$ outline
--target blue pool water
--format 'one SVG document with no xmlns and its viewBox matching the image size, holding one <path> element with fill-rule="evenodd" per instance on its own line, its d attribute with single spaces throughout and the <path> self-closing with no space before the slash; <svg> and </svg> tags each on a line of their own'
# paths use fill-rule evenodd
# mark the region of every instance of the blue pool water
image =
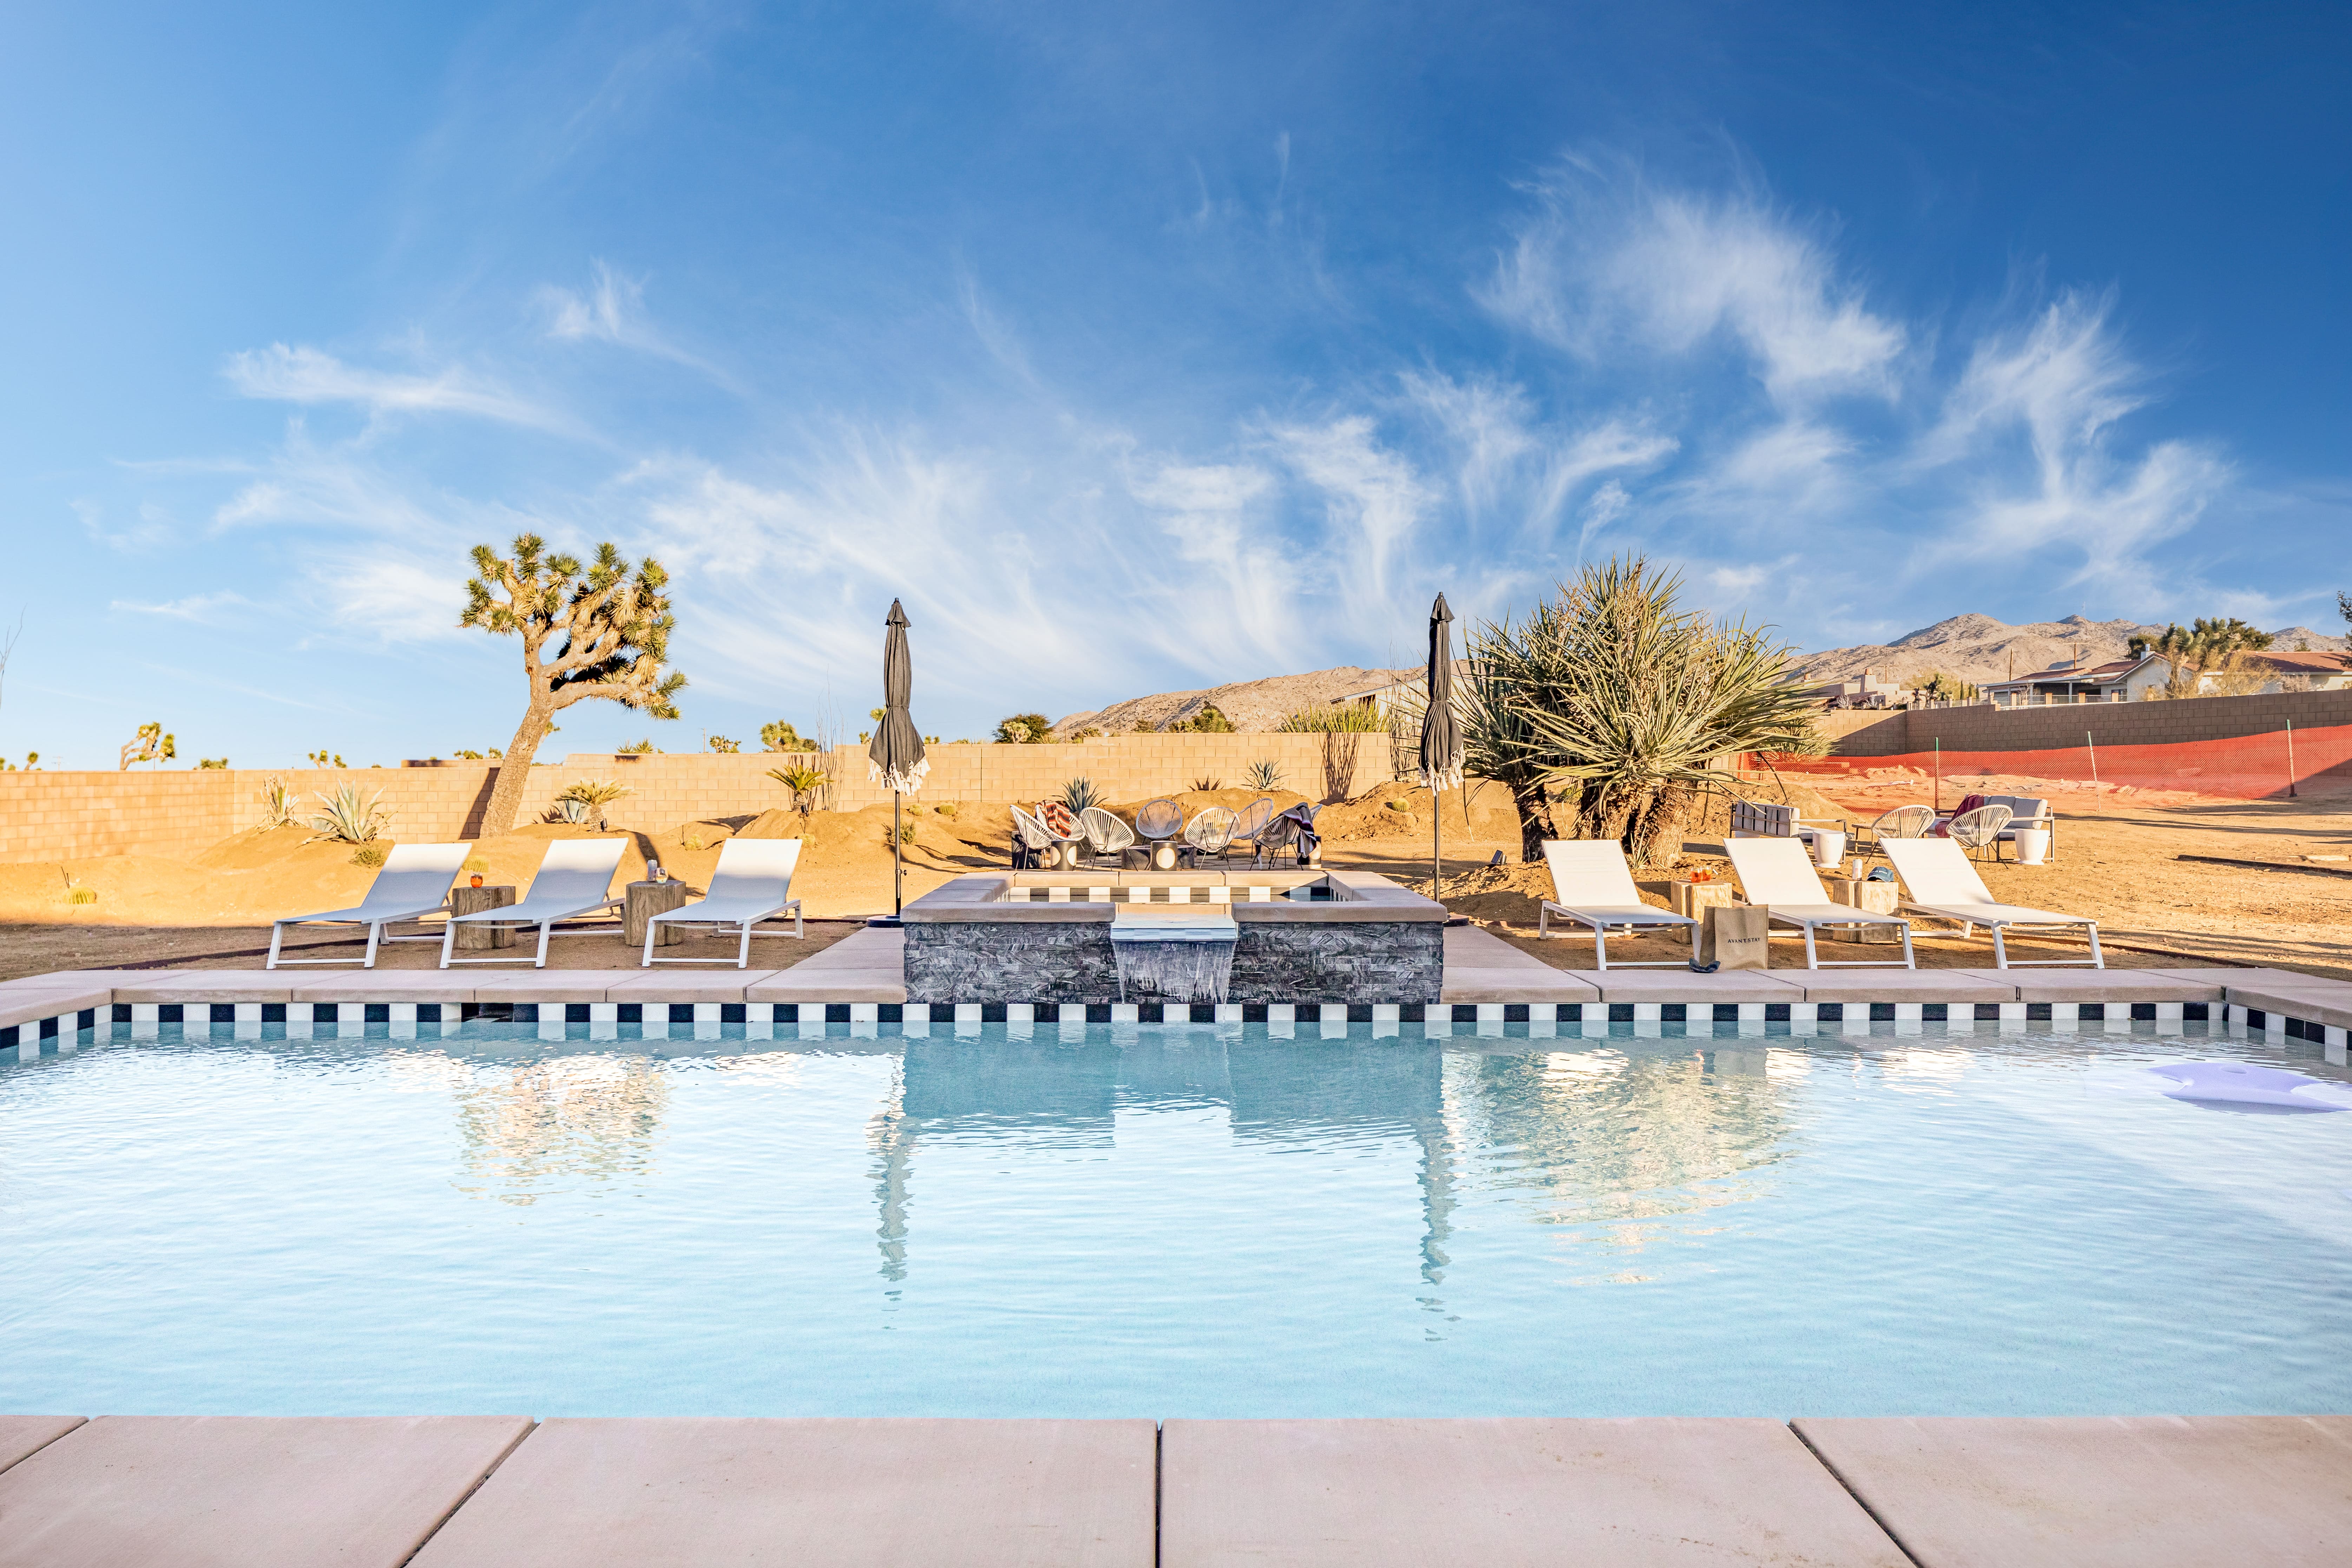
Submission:
<svg viewBox="0 0 2352 1568">
<path fill-rule="evenodd" d="M 1524 1025 L 1475 1037 L 1272 1038 L 1265 1026 L 988 1026 L 904 1039 L 890 1026 L 795 1039 L 540 1039 L 531 1026 L 468 1025 L 444 1038 L 241 1039 L 197 1026 L 0 1068 L 0 1409 L 82 1412 L 1113 1415 L 2126 1413 L 2352 1410 L 2352 1114 L 2237 1115 L 2118 1089 L 2147 1062 L 2231 1057 L 2345 1080 L 2345 1070 L 2196 1025 L 2073 1037 L 2032 1026 L 1878 1026 L 1808 1037 L 1616 1026 L 1605 1038 L 1529 1038 Z"/>
</svg>

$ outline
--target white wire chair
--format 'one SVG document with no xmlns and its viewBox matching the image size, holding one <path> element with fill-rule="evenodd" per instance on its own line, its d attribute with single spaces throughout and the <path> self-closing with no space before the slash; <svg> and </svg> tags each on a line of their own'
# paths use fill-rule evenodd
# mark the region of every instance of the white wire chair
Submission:
<svg viewBox="0 0 2352 1568">
<path fill-rule="evenodd" d="M 1018 870 L 1044 866 L 1048 854 L 1057 854 L 1055 837 L 1041 822 L 1016 805 L 1010 808 L 1013 828 L 1013 869 Z"/>
<path fill-rule="evenodd" d="M 1088 806 L 1078 814 L 1078 823 L 1092 854 L 1097 859 L 1116 857 L 1123 866 L 1127 851 L 1137 843 L 1136 834 L 1127 824 L 1108 809 L 1098 806 Z"/>
<path fill-rule="evenodd" d="M 1250 846 L 1255 862 L 1258 858 L 1258 838 L 1266 831 L 1280 809 L 1272 796 L 1261 796 L 1248 804 L 1240 814 L 1226 850 L 1227 855 L 1244 843 Z"/>
<path fill-rule="evenodd" d="M 1945 836 L 1972 853 L 1995 844 L 2015 814 L 2008 805 L 1985 805 L 1955 816 L 1946 824 Z"/>
<path fill-rule="evenodd" d="M 1222 856 L 1234 840 L 1239 819 L 1236 814 L 1229 808 L 1218 805 L 1202 808 L 1184 828 L 1183 837 L 1193 852 L 1196 865 L 1200 858 Z"/>
<path fill-rule="evenodd" d="M 1914 804 L 1897 807 L 1885 813 L 1873 821 L 1857 826 L 1851 849 L 1857 856 L 1874 852 L 1883 853 L 1883 843 L 1889 839 L 1916 838 L 1925 836 L 1936 818 L 1934 809 L 1928 805 Z"/>
</svg>

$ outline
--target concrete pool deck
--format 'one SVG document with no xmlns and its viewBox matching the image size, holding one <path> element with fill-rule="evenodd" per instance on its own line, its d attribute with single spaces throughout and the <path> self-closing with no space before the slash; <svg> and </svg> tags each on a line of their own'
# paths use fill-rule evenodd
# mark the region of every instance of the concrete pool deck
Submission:
<svg viewBox="0 0 2352 1568">
<path fill-rule="evenodd" d="M 449 1023 L 481 1015 L 520 1022 L 680 1025 L 1045 1022 L 1253 1022 L 1482 1026 L 1499 1023 L 1738 1025 L 2012 1020 L 2058 1025 L 2200 1022 L 2275 1032 L 2318 1046 L 2340 1064 L 2352 1034 L 2352 984 L 2265 968 L 2127 969 L 1779 969 L 1698 973 L 1683 967 L 1572 971 L 1551 966 L 1476 927 L 1445 927 L 1442 1002 L 1422 1006 L 1371 997 L 1349 1004 L 1273 1005 L 1181 1005 L 919 1004 L 907 1002 L 901 929 L 865 928 L 787 969 L 667 970 L 116 970 L 62 972 L 0 983 L 0 1053 L 70 1049 L 77 1031 L 109 1025 Z"/>
<path fill-rule="evenodd" d="M 2337 1565 L 2352 1558 L 2352 1417 L 1713 1418 L 1219 1421 L 667 1418 L 625 1419 L 9 1416 L 0 1423 L 0 1568 L 483 1568 L 729 1563 L 1212 1568 L 1227 1563 L 1412 1565 L 1811 1563 L 1845 1568 L 2167 1568 L 2241 1563 Z"/>
</svg>

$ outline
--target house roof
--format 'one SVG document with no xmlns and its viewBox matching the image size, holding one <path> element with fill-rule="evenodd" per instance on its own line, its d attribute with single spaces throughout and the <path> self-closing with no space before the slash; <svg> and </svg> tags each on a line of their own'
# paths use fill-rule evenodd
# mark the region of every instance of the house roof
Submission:
<svg viewBox="0 0 2352 1568">
<path fill-rule="evenodd" d="M 2248 665 L 2284 674 L 2336 674 L 2352 670 L 2352 654 L 2323 650 L 2295 651 L 2272 651 L 2246 654 L 2245 660 Z"/>
<path fill-rule="evenodd" d="M 2117 684 L 2151 660 L 2153 655 L 2138 658 L 2126 658 L 2086 667 L 2069 665 L 2054 667 L 2020 676 L 2011 680 L 1983 683 L 1981 689 L 1986 691 L 2022 689 L 2043 684 Z"/>
</svg>

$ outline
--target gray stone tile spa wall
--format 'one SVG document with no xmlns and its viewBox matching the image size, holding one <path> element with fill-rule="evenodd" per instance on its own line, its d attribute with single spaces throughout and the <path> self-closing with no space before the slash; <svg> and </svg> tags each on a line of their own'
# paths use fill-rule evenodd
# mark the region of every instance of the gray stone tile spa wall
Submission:
<svg viewBox="0 0 2352 1568">
<path fill-rule="evenodd" d="M 1438 1003 L 1443 979 L 1443 926 L 1430 922 L 1375 921 L 1241 922 L 1228 1000 L 1234 1003 Z M 1120 988 L 1107 922 L 909 922 L 905 928 L 904 973 L 909 1003 L 1117 1002 Z"/>
</svg>

